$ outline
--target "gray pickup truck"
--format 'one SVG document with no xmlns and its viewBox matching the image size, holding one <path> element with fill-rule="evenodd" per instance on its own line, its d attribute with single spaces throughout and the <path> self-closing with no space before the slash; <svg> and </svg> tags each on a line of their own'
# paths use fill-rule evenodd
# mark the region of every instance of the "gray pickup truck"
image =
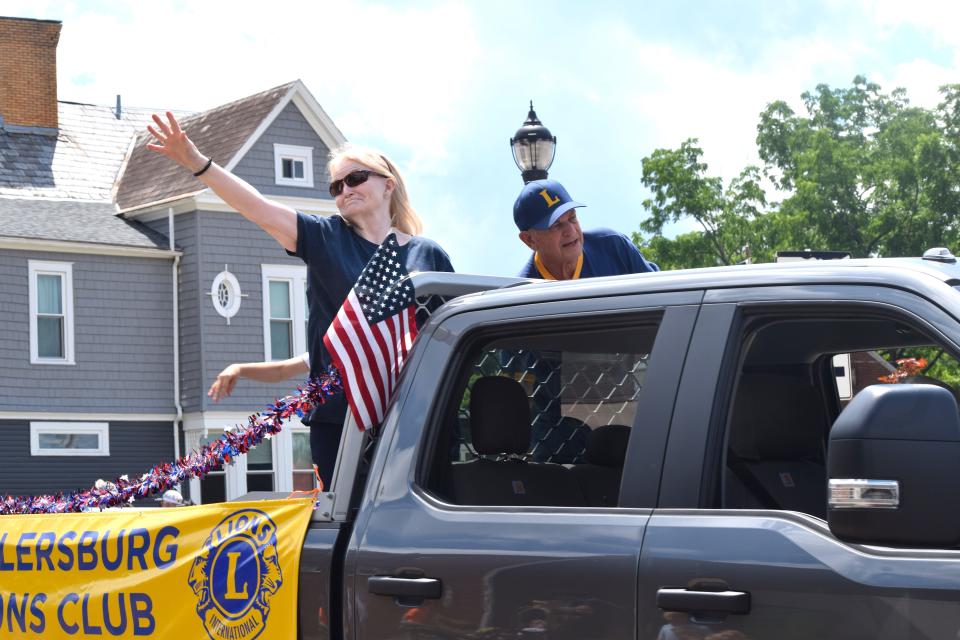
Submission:
<svg viewBox="0 0 960 640">
<path fill-rule="evenodd" d="M 474 638 L 708 640 L 847 638 L 957 638 L 960 629 L 960 419 L 949 373 L 960 371 L 960 270 L 950 252 L 939 250 L 916 259 L 836 261 L 720 268 L 548 283 L 447 274 L 415 275 L 418 293 L 449 297 L 424 324 L 382 427 L 373 435 L 346 428 L 330 493 L 325 495 L 306 536 L 300 571 L 299 632 L 303 639 Z M 903 384 L 880 384 L 880 378 L 896 379 L 898 358 L 926 358 L 925 375 L 902 377 Z"/>
</svg>

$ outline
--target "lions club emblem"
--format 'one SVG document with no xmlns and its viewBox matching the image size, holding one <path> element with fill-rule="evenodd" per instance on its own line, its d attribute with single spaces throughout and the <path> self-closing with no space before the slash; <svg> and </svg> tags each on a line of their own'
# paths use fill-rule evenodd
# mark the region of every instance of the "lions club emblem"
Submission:
<svg viewBox="0 0 960 640">
<path fill-rule="evenodd" d="M 259 637 L 266 627 L 270 600 L 283 584 L 277 549 L 276 525 L 265 513 L 254 509 L 242 509 L 228 516 L 213 529 L 204 544 L 202 552 L 193 563 L 187 583 L 198 598 L 196 610 L 211 640 L 253 640 Z"/>
</svg>

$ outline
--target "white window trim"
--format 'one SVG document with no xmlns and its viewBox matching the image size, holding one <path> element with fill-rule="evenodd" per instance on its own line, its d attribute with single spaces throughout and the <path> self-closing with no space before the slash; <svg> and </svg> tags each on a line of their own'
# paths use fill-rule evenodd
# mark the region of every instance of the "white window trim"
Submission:
<svg viewBox="0 0 960 640">
<path fill-rule="evenodd" d="M 293 491 L 292 474 L 293 432 L 302 429 L 296 429 L 292 423 L 288 423 L 282 431 L 273 437 L 274 473 L 274 483 L 275 491 L 289 492 Z"/>
<path fill-rule="evenodd" d="M 276 479 L 277 491 L 293 492 L 293 438 L 294 434 L 304 434 L 309 437 L 309 428 L 302 424 L 291 421 L 291 422 L 280 435 L 286 434 L 286 436 L 275 449 L 278 455 L 276 471 Z"/>
<path fill-rule="evenodd" d="M 306 267 L 283 265 L 261 265 L 262 275 L 262 306 L 264 345 L 264 361 L 272 361 L 270 326 L 269 281 L 287 281 L 292 290 L 290 298 L 291 303 L 293 347 L 292 357 L 307 351 L 305 323 L 307 319 L 307 312 L 305 288 L 307 274 Z"/>
<path fill-rule="evenodd" d="M 275 167 L 275 180 L 277 185 L 314 188 L 313 174 L 313 147 L 308 147 L 274 143 Z M 282 175 L 282 162 L 285 158 L 304 162 L 304 178 L 287 178 Z"/>
<path fill-rule="evenodd" d="M 109 456 L 109 423 L 105 422 L 30 422 L 30 436 L 31 456 Z M 41 449 L 39 442 L 40 434 L 95 434 L 99 436 L 99 447 L 95 449 Z"/>
<path fill-rule="evenodd" d="M 239 282 L 235 275 L 226 270 L 224 270 L 215 277 L 212 283 L 210 293 L 213 305 L 218 314 L 228 320 L 236 315 L 239 309 L 241 303 L 242 293 Z M 219 300 L 219 288 L 221 283 L 225 283 L 227 288 L 230 293 L 228 306 L 222 307 Z"/>
<path fill-rule="evenodd" d="M 72 263 L 66 262 L 53 262 L 28 260 L 30 357 L 30 364 L 75 365 L 74 344 L 74 318 L 72 276 Z M 62 277 L 63 286 L 61 292 L 63 297 L 62 306 L 64 314 L 64 358 L 58 358 L 40 357 L 38 345 L 38 314 L 37 275 L 58 275 Z"/>
</svg>

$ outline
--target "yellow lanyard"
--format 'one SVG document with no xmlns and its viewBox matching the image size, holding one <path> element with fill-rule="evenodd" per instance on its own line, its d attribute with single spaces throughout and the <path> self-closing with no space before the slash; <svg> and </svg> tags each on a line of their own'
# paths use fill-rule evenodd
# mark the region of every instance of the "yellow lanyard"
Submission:
<svg viewBox="0 0 960 640">
<path fill-rule="evenodd" d="M 535 266 L 542 277 L 547 280 L 557 280 L 543 264 L 537 252 L 535 252 L 534 257 Z M 576 267 L 571 279 L 575 280 L 580 278 L 580 276 L 583 264 L 583 255 L 582 252 L 578 258 Z"/>
</svg>

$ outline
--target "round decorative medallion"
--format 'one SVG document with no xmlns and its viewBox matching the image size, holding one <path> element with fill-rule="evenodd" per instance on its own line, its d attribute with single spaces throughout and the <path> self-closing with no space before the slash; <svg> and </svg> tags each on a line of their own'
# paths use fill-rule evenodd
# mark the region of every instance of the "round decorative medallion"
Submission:
<svg viewBox="0 0 960 640">
<path fill-rule="evenodd" d="M 239 283 L 236 277 L 225 269 L 214 278 L 211 288 L 210 293 L 213 304 L 218 314 L 225 318 L 230 319 L 238 312 L 241 300 L 241 292 Z"/>
</svg>

